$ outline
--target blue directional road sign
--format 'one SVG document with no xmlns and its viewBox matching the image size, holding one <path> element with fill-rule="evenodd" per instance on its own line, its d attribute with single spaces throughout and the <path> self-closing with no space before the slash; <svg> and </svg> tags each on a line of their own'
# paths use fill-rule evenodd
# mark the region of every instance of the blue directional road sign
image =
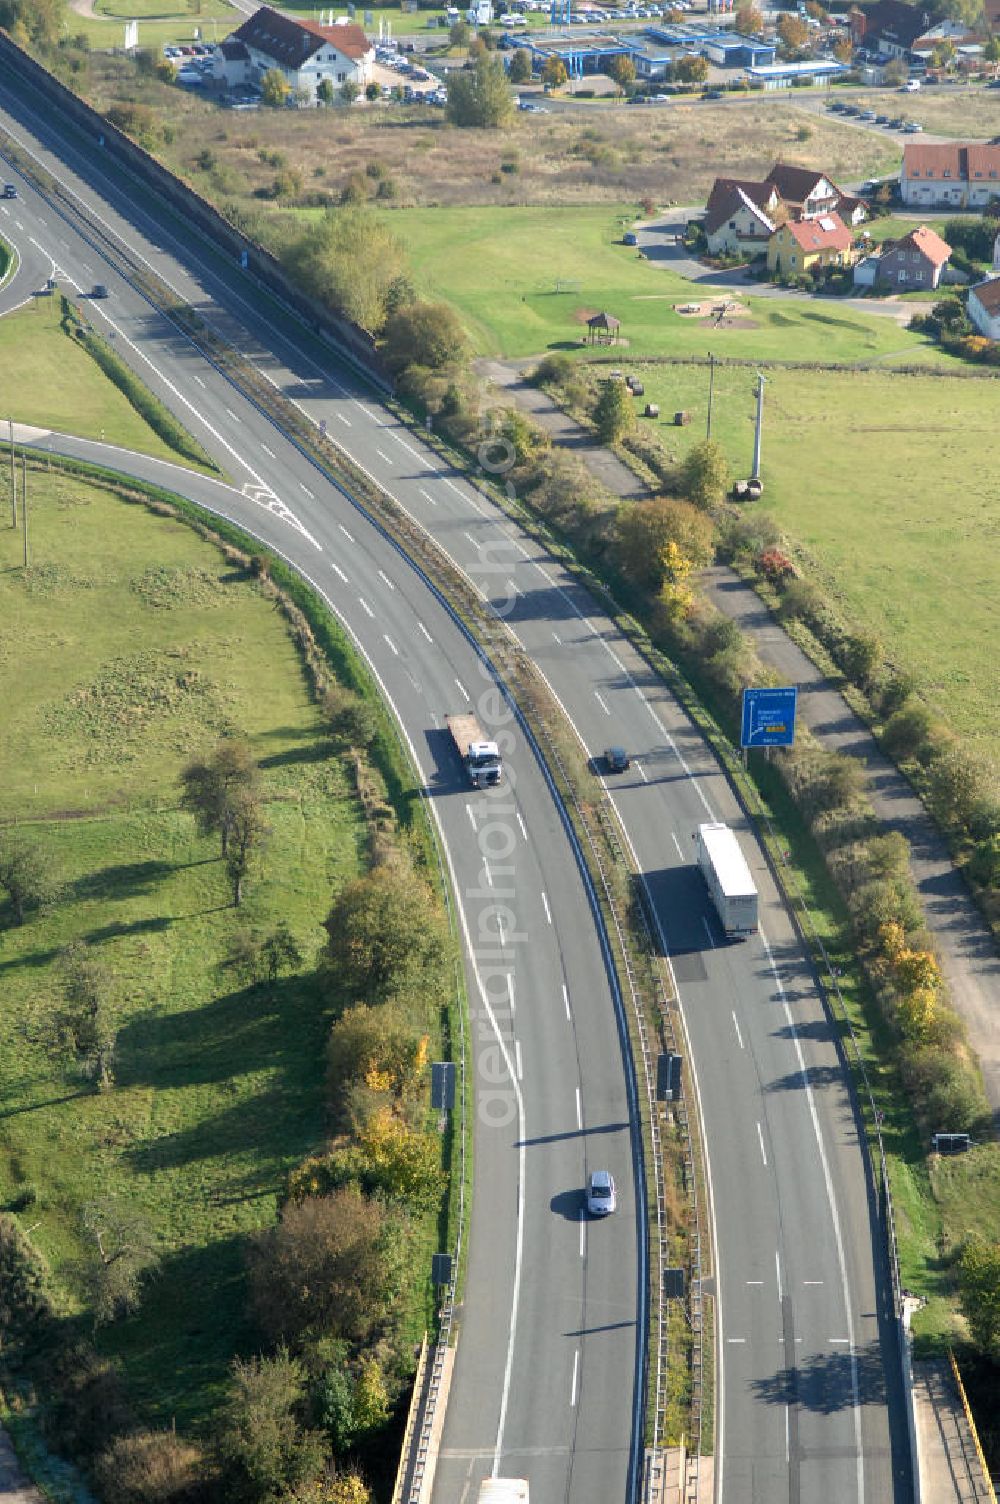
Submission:
<svg viewBox="0 0 1000 1504">
<path fill-rule="evenodd" d="M 742 748 L 793 745 L 797 698 L 797 687 L 780 688 L 752 688 L 743 690 L 742 708 L 741 744 Z"/>
</svg>

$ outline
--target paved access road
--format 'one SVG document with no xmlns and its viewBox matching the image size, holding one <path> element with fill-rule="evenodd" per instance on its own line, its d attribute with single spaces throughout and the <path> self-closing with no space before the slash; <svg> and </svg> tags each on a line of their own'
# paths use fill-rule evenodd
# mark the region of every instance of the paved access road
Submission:
<svg viewBox="0 0 1000 1504">
<path fill-rule="evenodd" d="M 670 953 L 689 1037 L 688 1089 L 699 1090 L 706 1123 L 720 1266 L 717 1367 L 722 1381 L 716 1483 L 723 1500 L 904 1500 L 911 1489 L 880 1245 L 853 1112 L 828 1019 L 792 927 L 726 781 L 684 715 L 591 599 L 546 554 L 317 351 L 232 269 L 170 222 L 132 185 L 102 176 L 76 143 L 59 147 L 88 199 L 100 188 L 102 210 L 171 280 L 380 480 L 488 596 L 548 677 L 590 754 L 623 740 L 637 761 L 615 787 L 615 799 L 657 912 L 664 951 Z M 436 1496 L 465 1499 L 497 1436 L 494 1396 L 501 1394 L 502 1471 L 521 1466 L 549 1497 L 607 1499 L 627 1496 L 626 1441 L 637 1313 L 635 1251 L 597 1242 L 612 1226 L 591 1229 L 578 1252 L 580 1225 L 558 1184 L 571 1177 L 563 1159 L 545 1184 L 548 1202 L 534 1232 L 525 1214 L 521 1264 L 509 1238 L 517 1194 L 488 1153 L 479 1159 L 469 1298 Z M 440 649 L 443 629 L 385 541 L 362 532 L 329 488 L 145 309 L 131 315 L 128 331 L 140 352 L 188 373 L 170 388 L 146 371 L 203 441 L 206 420 L 229 467 L 255 467 L 243 489 L 283 528 L 288 550 L 319 546 L 343 580 L 333 587 L 339 607 L 354 612 L 359 587 L 375 624 L 359 621 L 359 638 L 390 676 L 404 725 L 450 709 L 448 684 L 476 682 L 458 644 Z M 526 1113 L 530 1074 L 540 1071 L 519 1153 L 526 1203 L 535 1200 L 529 1171 L 575 1144 L 627 1177 L 630 1157 L 622 1141 L 628 1087 L 619 1063 L 597 1088 L 592 1083 L 620 1049 L 571 854 L 544 799 L 522 816 L 538 875 L 524 877 L 534 945 L 554 944 L 559 960 L 538 964 L 530 1014 L 543 1006 L 522 1071 Z M 740 828 L 762 895 L 762 935 L 743 945 L 726 945 L 716 927 L 691 861 L 693 829 L 713 815 Z M 578 978 L 568 989 L 571 1040 L 557 1031 L 561 968 Z M 436 799 L 443 812 L 464 807 L 446 833 L 457 864 L 466 799 Z M 570 1326 L 564 1297 L 576 1278 L 588 1304 Z M 509 1279 L 523 1301 L 508 1362 Z M 448 779 L 445 761 L 423 759 L 425 777 Z M 115 283 L 112 301 L 131 308 L 133 295 Z M 430 656 L 420 647 L 421 625 L 436 641 Z M 581 1086 L 581 1117 L 565 1094 Z M 584 1274 L 591 1258 L 601 1259 L 599 1280 Z M 525 780 L 515 740 L 518 794 Z M 524 1016 L 518 982 L 516 1028 Z M 467 881 L 483 885 L 479 865 Z"/>
</svg>

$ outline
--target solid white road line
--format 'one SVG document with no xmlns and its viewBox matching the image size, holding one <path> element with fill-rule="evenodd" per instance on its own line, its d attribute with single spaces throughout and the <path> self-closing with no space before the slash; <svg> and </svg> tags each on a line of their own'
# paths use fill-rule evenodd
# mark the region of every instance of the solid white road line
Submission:
<svg viewBox="0 0 1000 1504">
<path fill-rule="evenodd" d="M 760 1121 L 757 1121 L 756 1125 L 761 1153 L 764 1166 L 767 1167 L 767 1158 Z"/>
<path fill-rule="evenodd" d="M 523 1080 L 523 1075 L 521 1048 L 520 1041 L 516 1039 L 515 1044 L 516 1070 L 518 1080 Z"/>
<path fill-rule="evenodd" d="M 548 898 L 546 892 L 543 890 L 541 895 L 547 921 L 551 926 L 552 922 L 552 917 Z"/>
<path fill-rule="evenodd" d="M 779 1304 L 782 1300 L 782 1283 L 781 1274 L 780 1255 L 778 1250 L 775 1251 L 777 1290 Z"/>
</svg>

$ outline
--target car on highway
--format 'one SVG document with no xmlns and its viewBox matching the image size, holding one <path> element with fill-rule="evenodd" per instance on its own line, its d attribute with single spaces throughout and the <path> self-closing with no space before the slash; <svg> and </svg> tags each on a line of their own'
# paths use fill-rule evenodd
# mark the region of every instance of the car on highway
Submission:
<svg viewBox="0 0 1000 1504">
<path fill-rule="evenodd" d="M 612 745 L 605 751 L 604 758 L 606 770 L 610 773 L 620 773 L 628 770 L 630 766 L 630 758 L 625 748 L 619 745 Z"/>
<path fill-rule="evenodd" d="M 106 299 L 109 295 L 108 288 L 105 284 L 97 283 L 93 287 L 90 296 L 93 299 Z"/>
<path fill-rule="evenodd" d="M 883 113 L 875 115 L 875 123 L 879 125 L 886 125 L 889 121 L 889 116 Z"/>
<path fill-rule="evenodd" d="M 866 109 L 860 112 L 859 118 L 861 121 L 870 122 L 874 122 L 876 119 L 876 112 L 870 109 Z"/>
<path fill-rule="evenodd" d="M 902 117 L 894 117 L 889 122 L 889 128 L 895 130 L 902 129 L 906 123 Z"/>
<path fill-rule="evenodd" d="M 903 132 L 909 134 L 923 132 L 923 126 L 917 122 L 909 122 L 902 127 Z"/>
<path fill-rule="evenodd" d="M 615 1213 L 617 1206 L 615 1181 L 608 1170 L 596 1170 L 590 1173 L 587 1188 L 587 1210 L 591 1216 L 602 1217 Z"/>
<path fill-rule="evenodd" d="M 5 183 L 3 190 L 3 198 L 8 199 L 17 199 L 17 190 L 15 185 L 11 183 Z"/>
<path fill-rule="evenodd" d="M 720 89 L 711 89 L 704 92 L 701 97 L 705 100 L 721 100 L 724 96 L 724 91 Z"/>
</svg>

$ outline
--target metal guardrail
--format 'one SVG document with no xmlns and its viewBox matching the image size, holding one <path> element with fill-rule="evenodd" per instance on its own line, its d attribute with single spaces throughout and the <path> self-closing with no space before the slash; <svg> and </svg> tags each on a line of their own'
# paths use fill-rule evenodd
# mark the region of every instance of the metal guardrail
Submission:
<svg viewBox="0 0 1000 1504">
<path fill-rule="evenodd" d="M 949 1348 L 948 1353 L 953 1377 L 957 1387 L 982 1475 L 982 1489 L 977 1480 L 973 1479 L 973 1487 L 975 1491 L 975 1498 L 985 1500 L 990 1504 L 997 1504 L 996 1496 L 987 1462 L 979 1439 L 978 1432 L 953 1350 Z"/>
</svg>

